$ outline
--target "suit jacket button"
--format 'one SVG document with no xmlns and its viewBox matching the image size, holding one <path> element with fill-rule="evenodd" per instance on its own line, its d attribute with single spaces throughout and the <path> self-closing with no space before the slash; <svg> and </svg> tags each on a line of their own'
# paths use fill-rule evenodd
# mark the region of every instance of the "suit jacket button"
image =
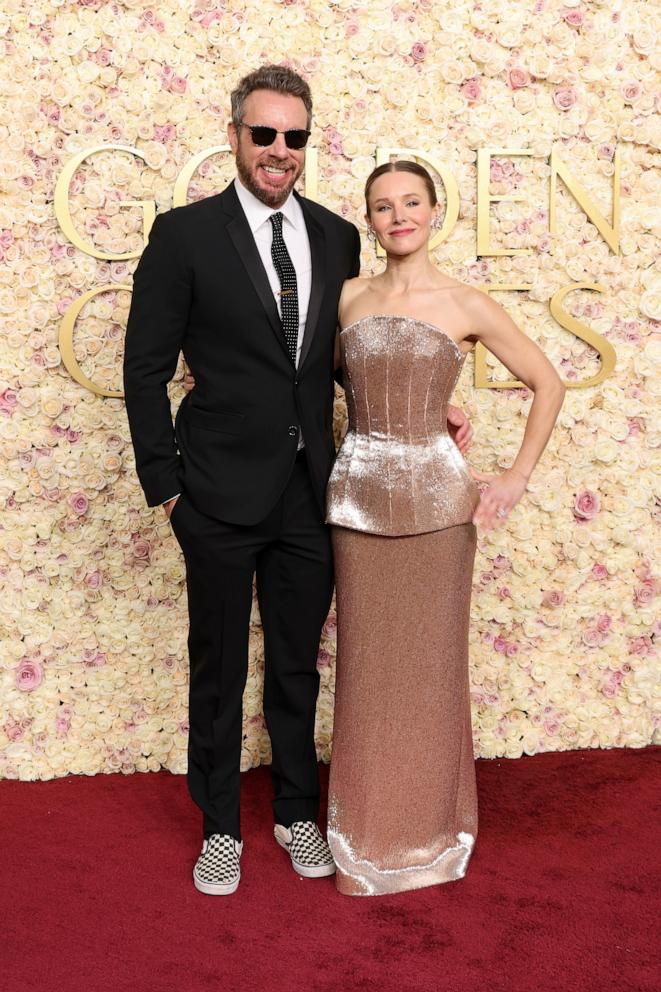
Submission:
<svg viewBox="0 0 661 992">
<path fill-rule="evenodd" d="M 298 429 L 296 426 L 292 425 L 288 427 L 288 434 L 291 436 L 296 436 L 298 433 Z"/>
</svg>

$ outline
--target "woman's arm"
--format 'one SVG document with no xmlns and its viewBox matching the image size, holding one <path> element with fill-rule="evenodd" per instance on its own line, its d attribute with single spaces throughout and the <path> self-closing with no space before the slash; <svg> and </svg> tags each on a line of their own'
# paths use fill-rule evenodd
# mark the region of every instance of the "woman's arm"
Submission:
<svg viewBox="0 0 661 992">
<path fill-rule="evenodd" d="M 565 388 L 556 371 L 538 346 L 523 333 L 502 308 L 485 293 L 476 291 L 468 306 L 474 332 L 471 337 L 479 341 L 535 394 L 528 417 L 522 443 L 511 467 L 498 475 L 490 476 L 475 472 L 475 478 L 489 483 L 474 515 L 474 522 L 487 529 L 504 519 L 524 493 L 531 474 L 546 446 L 564 398 Z"/>
</svg>

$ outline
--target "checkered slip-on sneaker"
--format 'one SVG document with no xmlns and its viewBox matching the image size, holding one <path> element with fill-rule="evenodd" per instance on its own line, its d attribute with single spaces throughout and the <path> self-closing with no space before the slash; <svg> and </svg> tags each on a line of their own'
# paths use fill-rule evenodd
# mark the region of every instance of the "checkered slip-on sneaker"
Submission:
<svg viewBox="0 0 661 992">
<path fill-rule="evenodd" d="M 201 853 L 197 860 L 193 870 L 193 879 L 195 887 L 201 892 L 211 895 L 229 895 L 236 891 L 240 880 L 240 860 L 243 844 L 228 834 L 214 834 L 204 841 Z"/>
<path fill-rule="evenodd" d="M 293 868 L 301 875 L 307 877 L 321 877 L 335 874 L 336 867 L 330 850 L 316 823 L 312 821 L 300 821 L 293 824 L 289 828 L 276 824 L 274 830 L 274 836 L 279 845 L 286 849 L 290 856 Z"/>
</svg>

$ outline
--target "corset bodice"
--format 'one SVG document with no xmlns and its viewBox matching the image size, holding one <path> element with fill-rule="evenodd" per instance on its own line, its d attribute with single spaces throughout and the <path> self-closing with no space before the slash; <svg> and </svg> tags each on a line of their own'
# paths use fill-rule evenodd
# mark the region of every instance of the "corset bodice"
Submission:
<svg viewBox="0 0 661 992">
<path fill-rule="evenodd" d="M 348 430 L 337 456 L 328 486 L 327 523 L 388 536 L 423 533 L 470 521 L 480 496 L 464 460 L 447 431 L 447 407 L 465 358 L 455 342 L 441 328 L 416 318 L 388 315 L 365 316 L 341 331 L 341 348 L 349 421 Z"/>
</svg>

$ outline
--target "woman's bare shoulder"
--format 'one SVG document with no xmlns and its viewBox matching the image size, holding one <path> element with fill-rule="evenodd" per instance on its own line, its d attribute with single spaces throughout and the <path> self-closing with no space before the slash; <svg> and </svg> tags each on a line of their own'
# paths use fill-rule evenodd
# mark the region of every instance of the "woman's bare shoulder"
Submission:
<svg viewBox="0 0 661 992">
<path fill-rule="evenodd" d="M 365 276 L 358 276 L 344 281 L 342 289 L 342 297 L 346 297 L 348 299 L 352 298 L 359 294 L 367 288 L 369 283 L 373 282 L 373 277 Z"/>
<path fill-rule="evenodd" d="M 369 290 L 370 285 L 373 281 L 373 277 L 365 277 L 360 276 L 346 280 L 343 285 L 339 302 L 340 325 L 344 325 L 350 321 L 347 317 L 348 311 L 354 306 L 356 302 L 365 292 Z"/>
</svg>

